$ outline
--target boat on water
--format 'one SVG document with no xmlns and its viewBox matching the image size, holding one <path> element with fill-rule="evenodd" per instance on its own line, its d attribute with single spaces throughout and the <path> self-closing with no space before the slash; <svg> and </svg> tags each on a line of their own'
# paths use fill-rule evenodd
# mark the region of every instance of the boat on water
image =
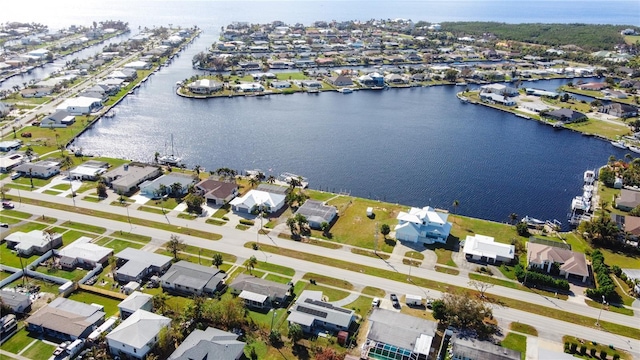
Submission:
<svg viewBox="0 0 640 360">
<path fill-rule="evenodd" d="M 591 185 L 595 182 L 596 176 L 595 170 L 586 170 L 583 175 L 584 183 L 587 185 Z"/>
<path fill-rule="evenodd" d="M 611 141 L 610 144 L 617 148 L 623 149 L 627 149 L 628 148 L 624 142 L 622 141 Z"/>
<path fill-rule="evenodd" d="M 109 110 L 111 111 L 106 112 L 103 116 L 105 118 L 111 118 L 115 117 L 116 113 L 114 109 Z"/>
<path fill-rule="evenodd" d="M 524 223 L 525 223 L 529 226 L 534 227 L 541 227 L 546 223 L 543 221 L 532 217 L 526 216 L 520 221 Z"/>
<path fill-rule="evenodd" d="M 635 146 L 629 146 L 628 149 L 633 152 L 636 153 L 640 154 L 640 148 Z"/>
<path fill-rule="evenodd" d="M 158 163 L 163 165 L 174 166 L 178 165 L 178 164 L 182 159 L 178 157 L 174 154 L 174 149 L 173 136 L 171 133 L 171 153 L 167 155 L 165 155 L 158 157 Z"/>
<path fill-rule="evenodd" d="M 342 89 L 338 89 L 337 91 L 343 94 L 349 94 L 353 92 L 353 90 L 349 88 L 340 88 Z"/>
<path fill-rule="evenodd" d="M 460 101 L 464 104 L 469 103 L 470 101 L 469 99 L 463 96 L 459 96 Z"/>
<path fill-rule="evenodd" d="M 278 180 L 282 181 L 288 184 L 291 184 L 292 180 L 294 180 L 294 179 L 299 182 L 299 187 L 306 188 L 308 187 L 308 179 L 299 175 L 294 174 L 292 173 L 286 172 L 279 175 L 279 179 Z"/>
</svg>

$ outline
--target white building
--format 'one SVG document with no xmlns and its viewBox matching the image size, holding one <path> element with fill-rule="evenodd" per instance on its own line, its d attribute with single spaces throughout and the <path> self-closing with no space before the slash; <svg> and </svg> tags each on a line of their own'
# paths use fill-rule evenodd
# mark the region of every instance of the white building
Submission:
<svg viewBox="0 0 640 360">
<path fill-rule="evenodd" d="M 446 243 L 448 237 L 452 226 L 448 221 L 448 213 L 438 212 L 429 206 L 422 208 L 423 209 L 412 207 L 409 212 L 400 212 L 397 217 L 399 223 L 395 228 L 397 240 L 417 243 L 418 242 L 429 244 L 437 243 Z"/>
<path fill-rule="evenodd" d="M 140 185 L 141 194 L 146 196 L 152 198 L 158 195 L 161 188 L 166 187 L 168 193 L 170 194 L 172 185 L 177 183 L 181 185 L 180 194 L 181 195 L 186 193 L 190 185 L 195 183 L 193 176 L 185 174 L 175 173 L 171 173 L 169 174 L 163 175 L 154 180 L 150 180 L 146 181 Z"/>
<path fill-rule="evenodd" d="M 234 212 L 250 213 L 259 207 L 262 207 L 264 211 L 271 213 L 276 212 L 281 209 L 285 202 L 286 195 L 278 194 L 257 190 L 251 190 L 241 197 L 237 197 L 230 202 Z"/>
<path fill-rule="evenodd" d="M 60 110 L 65 110 L 72 115 L 86 115 L 96 111 L 103 107 L 100 99 L 88 97 L 76 97 L 67 99 L 55 109 Z"/>
<path fill-rule="evenodd" d="M 499 243 L 495 242 L 493 237 L 475 234 L 477 235 L 468 235 L 465 241 L 463 251 L 468 260 L 469 259 L 491 262 L 491 263 L 502 262 L 509 262 L 513 260 L 515 255 L 515 246 L 513 245 Z"/>
<path fill-rule="evenodd" d="M 20 254 L 27 256 L 31 255 L 33 253 L 43 254 L 52 249 L 59 247 L 62 243 L 62 235 L 57 233 L 50 234 L 41 230 L 33 230 L 27 233 L 19 231 L 13 233 L 6 236 L 5 240 L 9 249 L 15 249 Z"/>
<path fill-rule="evenodd" d="M 216 91 L 222 90 L 224 84 L 208 79 L 199 79 L 199 80 L 189 83 L 187 86 L 190 92 L 197 94 L 210 94 Z"/>
<path fill-rule="evenodd" d="M 158 336 L 162 328 L 169 326 L 172 319 L 143 310 L 137 310 L 106 336 L 107 341 L 111 354 L 115 356 L 123 354 L 129 357 L 140 359 L 144 359 L 147 354 L 158 342 Z"/>
<path fill-rule="evenodd" d="M 109 248 L 104 247 L 91 243 L 92 238 L 84 236 L 74 242 L 68 245 L 64 248 L 58 251 L 58 255 L 60 258 L 60 263 L 63 267 L 70 268 L 74 268 L 80 265 L 80 266 L 93 268 L 99 264 L 103 264 L 106 262 L 109 255 L 113 254 L 113 250 Z"/>
</svg>

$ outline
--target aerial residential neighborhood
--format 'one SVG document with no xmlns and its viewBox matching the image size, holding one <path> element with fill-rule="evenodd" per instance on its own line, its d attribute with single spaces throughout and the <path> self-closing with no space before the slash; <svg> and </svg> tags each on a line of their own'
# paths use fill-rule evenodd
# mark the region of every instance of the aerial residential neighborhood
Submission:
<svg viewBox="0 0 640 360">
<path fill-rule="evenodd" d="M 4 359 L 266 359 L 371 360 L 412 359 L 558 359 L 571 358 L 632 359 L 640 357 L 640 189 L 640 151 L 638 26 L 585 24 L 588 35 L 576 32 L 579 25 L 430 22 L 405 19 L 242 22 L 234 21 L 212 27 L 185 26 L 175 22 L 159 26 L 110 20 L 52 30 L 39 23 L 0 22 L 0 291 L 0 357 Z M 487 124 L 455 123 L 456 133 L 474 139 L 440 143 L 426 155 L 419 150 L 439 140 L 425 137 L 439 128 L 426 106 L 417 122 L 406 122 L 413 106 L 403 99 L 430 90 L 420 103 L 447 98 L 454 116 L 467 120 L 475 111 L 485 118 L 505 116 L 497 126 L 504 141 L 520 141 L 528 157 L 504 173 L 494 163 L 508 160 L 468 158 L 461 164 L 448 157 L 453 146 L 459 156 L 484 156 L 471 148 L 492 135 Z M 541 135 L 567 157 L 591 156 L 589 165 L 568 183 L 544 185 L 555 193 L 528 183 L 514 188 L 510 183 L 522 167 L 533 179 L 538 171 L 554 181 L 562 175 L 532 161 L 539 156 L 519 125 Z M 548 210 L 541 219 L 503 207 L 499 216 L 467 213 L 473 202 L 493 211 L 511 191 L 522 201 L 536 195 Z M 141 133 L 118 157 L 91 142 L 124 123 L 131 127 L 119 136 Z M 440 174 L 445 166 L 463 168 L 442 187 L 425 178 L 405 187 L 411 171 L 397 171 L 388 179 L 383 172 L 401 166 Z M 285 163 L 294 168 L 318 169 L 349 185 L 316 183 L 314 177 L 279 171 L 288 150 L 279 147 L 293 134 L 299 138 Z M 173 122 L 159 127 L 152 119 L 156 110 L 178 119 L 184 128 L 207 123 L 174 145 Z M 317 137 L 321 126 L 306 112 L 328 111 L 327 122 L 340 121 L 330 139 Z M 375 131 L 358 123 L 355 137 L 350 122 L 368 111 L 383 112 L 393 98 L 393 118 L 367 116 Z M 163 88 L 152 109 L 131 111 L 155 88 Z M 559 201 L 579 190 L 581 194 L 561 205 L 569 220 L 547 217 Z M 583 149 L 582 140 L 597 152 L 631 151 L 602 159 Z M 467 188 L 495 176 L 494 184 L 468 196 Z M 391 165 L 381 154 L 400 144 L 403 149 Z M 228 112 L 228 105 L 254 109 L 248 126 L 245 112 Z M 385 190 L 394 188 L 407 195 L 400 201 Z M 365 153 L 345 167 L 338 160 Z M 457 197 L 432 201 L 439 191 Z M 207 117 L 188 110 L 204 106 Z M 367 163 L 369 173 L 361 173 L 357 163 Z M 163 134 L 147 142 L 144 133 Z M 410 130 L 402 137 L 395 133 L 400 127 Z M 366 96 L 371 96 L 366 106 L 356 102 Z M 213 119 L 225 113 L 224 125 Z M 339 166 L 348 178 L 336 176 Z M 332 163 L 323 155 L 335 152 Z"/>
</svg>

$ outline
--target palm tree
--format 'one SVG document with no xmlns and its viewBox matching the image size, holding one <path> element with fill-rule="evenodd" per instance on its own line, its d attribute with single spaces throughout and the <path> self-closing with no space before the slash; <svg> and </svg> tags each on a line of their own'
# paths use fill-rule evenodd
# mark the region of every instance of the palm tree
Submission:
<svg viewBox="0 0 640 360">
<path fill-rule="evenodd" d="M 296 220 L 293 218 L 288 218 L 286 221 L 286 223 L 290 230 L 293 236 L 294 233 L 295 235 Z"/>
<path fill-rule="evenodd" d="M 510 223 L 515 223 L 518 217 L 517 213 L 512 213 L 509 215 Z"/>
<path fill-rule="evenodd" d="M 212 261 L 212 265 L 216 266 L 216 268 L 220 268 L 218 267 L 223 264 L 223 258 L 221 254 L 219 253 L 215 253 L 213 256 Z"/>
<path fill-rule="evenodd" d="M 271 175 L 266 179 L 267 183 L 272 184 L 274 184 L 276 180 L 276 178 L 272 175 Z"/>
<path fill-rule="evenodd" d="M 256 187 L 254 186 L 258 185 L 259 181 L 256 177 L 250 177 L 248 181 L 249 181 L 249 185 L 252 187 Z"/>
<path fill-rule="evenodd" d="M 246 268 L 250 271 L 251 274 L 252 270 L 253 269 L 254 269 L 258 262 L 256 257 L 255 256 L 251 256 L 250 259 L 247 260 Z"/>
<path fill-rule="evenodd" d="M 159 159 L 160 153 L 156 151 L 154 154 L 154 163 L 156 163 L 156 165 L 159 161 Z"/>
<path fill-rule="evenodd" d="M 457 213 L 457 209 L 459 205 L 459 201 L 458 200 L 454 200 L 452 205 L 453 205 L 454 210 L 454 214 L 456 214 Z"/>
<path fill-rule="evenodd" d="M 159 195 L 162 196 L 166 195 L 168 191 L 168 187 L 164 184 L 160 184 L 158 188 Z"/>
<path fill-rule="evenodd" d="M 172 184 L 171 183 L 170 190 L 171 188 L 171 192 L 174 197 L 178 197 L 182 192 L 183 191 L 183 187 L 181 183 L 180 182 L 176 182 Z"/>
<path fill-rule="evenodd" d="M 194 168 L 194 170 L 199 177 L 199 175 L 201 170 L 201 166 L 199 165 L 195 165 Z"/>
</svg>

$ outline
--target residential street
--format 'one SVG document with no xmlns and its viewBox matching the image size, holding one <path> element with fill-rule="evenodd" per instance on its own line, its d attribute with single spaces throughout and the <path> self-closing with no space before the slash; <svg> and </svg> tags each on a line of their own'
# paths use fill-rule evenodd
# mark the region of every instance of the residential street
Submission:
<svg viewBox="0 0 640 360">
<path fill-rule="evenodd" d="M 388 292 L 400 294 L 419 294 L 427 297 L 438 298 L 441 293 L 412 285 L 320 264 L 290 258 L 276 254 L 258 252 L 244 247 L 244 243 L 256 241 L 256 226 L 244 232 L 229 226 L 216 226 L 204 223 L 204 218 L 193 220 L 182 219 L 170 214 L 166 217 L 161 215 L 137 210 L 79 200 L 79 195 L 75 201 L 77 207 L 109 212 L 131 217 L 161 222 L 169 221 L 173 225 L 221 234 L 223 238 L 217 241 L 209 240 L 181 234 L 180 236 L 187 244 L 231 254 L 238 256 L 238 265 L 254 254 L 260 261 L 266 261 L 290 267 L 296 270 L 296 278 L 307 272 L 311 272 L 349 281 L 355 285 L 380 287 Z M 577 325 L 509 308 L 495 307 L 494 314 L 503 327 L 514 320 L 537 327 L 541 338 L 553 341 L 560 342 L 563 335 L 571 335 L 607 344 L 629 351 L 636 357 L 640 357 L 640 341 Z M 36 215 L 45 214 L 61 221 L 71 220 L 107 228 L 110 232 L 117 231 L 132 232 L 153 237 L 153 241 L 144 249 L 153 248 L 161 245 L 169 239 L 170 233 L 166 231 L 84 215 L 80 211 L 76 213 L 44 208 L 20 203 L 19 197 L 73 205 L 72 199 L 27 191 L 19 191 L 12 189 L 10 193 L 18 210 Z M 368 266 L 392 270 L 408 274 L 410 267 L 393 258 L 388 261 L 351 253 L 349 247 L 345 246 L 340 249 L 330 249 L 308 244 L 260 235 L 259 242 L 293 250 L 312 253 L 343 261 L 354 262 Z M 555 308 L 597 319 L 600 310 L 577 301 L 563 301 L 509 288 L 495 286 L 487 292 L 542 306 Z M 429 269 L 412 267 L 410 276 L 431 279 L 463 287 L 469 287 L 466 276 L 456 276 L 440 273 Z M 600 319 L 636 328 L 640 322 L 638 312 L 632 317 L 603 310 Z"/>
</svg>

